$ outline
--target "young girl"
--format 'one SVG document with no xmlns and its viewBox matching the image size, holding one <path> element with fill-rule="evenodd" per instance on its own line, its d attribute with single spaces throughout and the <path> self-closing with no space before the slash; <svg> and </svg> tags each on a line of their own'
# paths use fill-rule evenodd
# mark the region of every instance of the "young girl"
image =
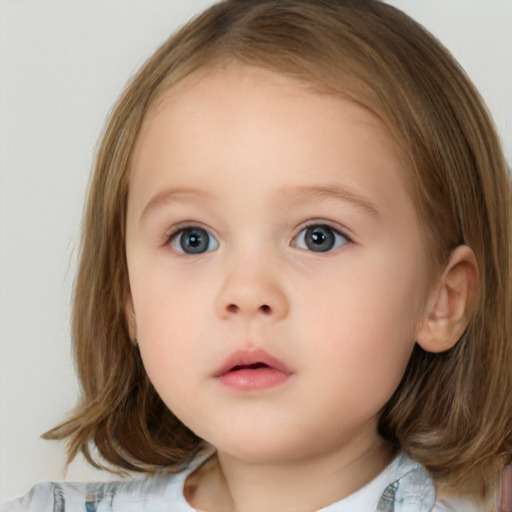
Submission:
<svg viewBox="0 0 512 512">
<path fill-rule="evenodd" d="M 510 189 L 507 169 L 492 122 L 476 90 L 444 48 L 405 14 L 377 0 L 229 0 L 213 6 L 170 39 L 144 66 L 122 96 L 103 138 L 89 195 L 74 306 L 73 333 L 83 397 L 70 419 L 45 435 L 51 439 L 68 439 L 70 461 L 80 450 L 95 466 L 148 473 L 142 480 L 97 484 L 43 484 L 1 510 L 65 511 L 299 512 L 492 510 L 498 470 L 511 459 L 510 241 Z"/>
</svg>

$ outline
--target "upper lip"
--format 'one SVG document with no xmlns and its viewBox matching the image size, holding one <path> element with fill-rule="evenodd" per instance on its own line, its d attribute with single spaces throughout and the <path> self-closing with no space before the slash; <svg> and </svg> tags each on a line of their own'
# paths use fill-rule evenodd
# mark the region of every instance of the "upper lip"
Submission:
<svg viewBox="0 0 512 512">
<path fill-rule="evenodd" d="M 228 373 L 238 366 L 250 366 L 258 363 L 288 374 L 291 372 L 285 364 L 281 361 L 260 348 L 254 348 L 252 349 L 242 349 L 236 351 L 226 358 L 219 368 L 215 373 L 215 377 L 218 377 Z"/>
</svg>

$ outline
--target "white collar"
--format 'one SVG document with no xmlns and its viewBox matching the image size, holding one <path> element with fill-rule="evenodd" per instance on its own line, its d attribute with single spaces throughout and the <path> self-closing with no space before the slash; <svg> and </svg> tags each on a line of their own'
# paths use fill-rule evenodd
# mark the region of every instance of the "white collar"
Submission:
<svg viewBox="0 0 512 512">
<path fill-rule="evenodd" d="M 370 482 L 354 493 L 338 502 L 323 508 L 316 512 L 354 512 L 365 511 L 388 512 L 430 512 L 434 507 L 436 495 L 434 483 L 429 475 L 421 465 L 408 457 L 405 453 L 400 452 L 385 469 Z M 196 459 L 188 466 L 186 470 L 176 475 L 172 482 L 165 490 L 163 498 L 174 506 L 173 512 L 196 512 L 187 502 L 183 494 L 183 488 L 189 475 L 209 457 L 203 456 Z"/>
</svg>

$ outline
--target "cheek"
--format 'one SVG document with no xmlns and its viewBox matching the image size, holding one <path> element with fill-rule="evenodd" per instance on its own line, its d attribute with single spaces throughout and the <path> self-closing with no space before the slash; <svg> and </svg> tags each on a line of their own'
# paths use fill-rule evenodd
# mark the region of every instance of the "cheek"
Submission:
<svg viewBox="0 0 512 512">
<path fill-rule="evenodd" d="M 143 302 L 143 306 L 137 313 L 139 348 L 145 370 L 151 382 L 159 395 L 167 406 L 171 410 L 183 420 L 189 417 L 188 411 L 189 405 L 183 398 L 190 396 L 190 387 L 197 382 L 197 372 L 201 368 L 202 360 L 197 355 L 201 353 L 198 349 L 196 341 L 201 335 L 192 315 L 193 308 L 178 300 L 168 301 L 164 304 L 154 297 Z"/>
<path fill-rule="evenodd" d="M 409 262 L 408 267 L 400 261 L 385 261 L 382 256 L 377 265 L 366 261 L 359 268 L 352 267 L 344 274 L 333 275 L 317 287 L 310 287 L 301 308 L 305 349 L 310 351 L 310 357 L 321 358 L 319 367 L 331 367 L 337 365 L 353 377 L 346 379 L 356 391 L 364 379 L 373 379 L 377 385 L 380 378 L 384 384 L 387 380 L 390 387 L 396 387 L 406 366 L 414 345 L 416 319 L 418 315 L 418 298 L 421 294 L 417 287 L 414 267 Z M 311 345 L 309 340 L 315 340 Z"/>
<path fill-rule="evenodd" d="M 144 280 L 133 284 L 132 291 L 136 322 L 137 337 L 144 364 L 151 380 L 159 380 L 160 376 L 172 379 L 174 375 L 180 374 L 189 368 L 194 348 L 194 340 L 197 339 L 199 326 L 197 320 L 199 313 L 199 307 L 196 295 L 190 292 L 190 287 L 181 287 L 169 281 L 146 275 Z"/>
<path fill-rule="evenodd" d="M 130 284 L 137 325 L 137 332 L 141 342 L 145 338 L 163 339 L 174 333 L 178 334 L 194 324 L 193 319 L 197 316 L 200 305 L 200 296 L 201 288 L 199 284 L 200 279 L 194 278 L 185 279 L 156 258 L 156 260 L 139 266 L 133 271 L 133 279 L 130 279 Z M 136 272 L 140 266 L 142 271 Z"/>
</svg>

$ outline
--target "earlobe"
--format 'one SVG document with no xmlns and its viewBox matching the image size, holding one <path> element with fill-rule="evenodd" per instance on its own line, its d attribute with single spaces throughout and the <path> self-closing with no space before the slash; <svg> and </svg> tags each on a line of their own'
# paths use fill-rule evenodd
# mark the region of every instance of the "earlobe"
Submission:
<svg viewBox="0 0 512 512">
<path fill-rule="evenodd" d="M 468 246 L 460 245 L 451 253 L 449 261 L 442 274 L 431 289 L 427 303 L 427 310 L 425 314 L 425 319 L 418 331 L 416 341 L 425 350 L 431 352 L 442 352 L 448 350 L 454 346 L 463 334 L 467 326 L 469 318 L 469 311 L 476 296 L 479 275 L 478 266 L 474 253 Z"/>
</svg>

